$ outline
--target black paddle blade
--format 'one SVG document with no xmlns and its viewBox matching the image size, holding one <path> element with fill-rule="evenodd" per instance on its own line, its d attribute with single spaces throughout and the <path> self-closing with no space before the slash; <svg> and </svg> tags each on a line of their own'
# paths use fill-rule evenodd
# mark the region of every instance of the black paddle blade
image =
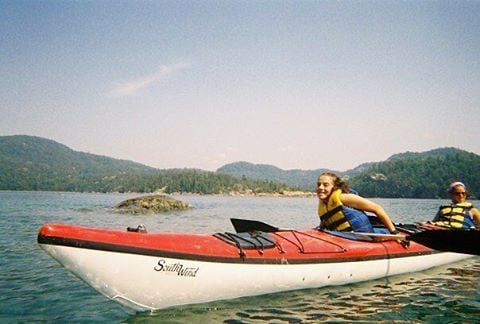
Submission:
<svg viewBox="0 0 480 324">
<path fill-rule="evenodd" d="M 276 232 L 280 229 L 276 227 L 259 221 L 231 218 L 231 222 L 234 228 L 237 233 L 248 232 L 258 231 L 267 232 Z"/>
<path fill-rule="evenodd" d="M 440 251 L 451 252 L 476 255 L 480 255 L 480 231 L 476 230 L 426 230 L 421 232 L 412 234 L 406 238 L 428 247 Z"/>
</svg>

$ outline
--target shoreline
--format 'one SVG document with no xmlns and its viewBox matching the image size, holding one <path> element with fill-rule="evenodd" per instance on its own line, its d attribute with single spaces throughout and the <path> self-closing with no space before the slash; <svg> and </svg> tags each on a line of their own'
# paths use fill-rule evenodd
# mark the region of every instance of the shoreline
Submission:
<svg viewBox="0 0 480 324">
<path fill-rule="evenodd" d="M 7 192 L 16 193 L 48 193 L 71 194 L 108 194 L 131 195 L 137 195 L 141 196 L 156 195 L 160 194 L 168 196 L 213 196 L 236 197 L 277 197 L 281 198 L 298 197 L 316 197 L 316 193 L 312 192 L 294 191 L 285 191 L 273 193 L 256 193 L 247 191 L 245 192 L 232 191 L 232 192 L 210 194 L 186 192 L 177 192 L 167 193 L 158 191 L 152 192 L 122 192 L 114 191 L 110 192 L 80 191 L 57 191 L 35 190 L 0 190 L 0 192 L 9 193 Z"/>
</svg>

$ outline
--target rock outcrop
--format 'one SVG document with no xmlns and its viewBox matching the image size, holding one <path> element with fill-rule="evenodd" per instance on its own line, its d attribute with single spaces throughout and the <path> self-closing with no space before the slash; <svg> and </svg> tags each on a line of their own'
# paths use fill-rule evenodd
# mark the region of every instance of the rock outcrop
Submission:
<svg viewBox="0 0 480 324">
<path fill-rule="evenodd" d="M 178 200 L 163 194 L 158 194 L 154 195 L 150 195 L 133 198 L 123 201 L 115 206 L 114 209 L 119 212 L 123 212 L 127 213 L 138 214 L 155 213 L 171 211 L 176 210 L 184 210 L 192 208 L 189 204 Z"/>
</svg>

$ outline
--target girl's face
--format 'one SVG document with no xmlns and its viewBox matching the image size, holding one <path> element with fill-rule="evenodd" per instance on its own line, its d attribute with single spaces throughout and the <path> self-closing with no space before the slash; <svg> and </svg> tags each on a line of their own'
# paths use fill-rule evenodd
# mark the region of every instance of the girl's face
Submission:
<svg viewBox="0 0 480 324">
<path fill-rule="evenodd" d="M 318 178 L 317 185 L 317 195 L 319 199 L 324 200 L 328 200 L 328 198 L 332 192 L 334 188 L 334 182 L 333 178 L 327 175 L 323 175 Z"/>
</svg>

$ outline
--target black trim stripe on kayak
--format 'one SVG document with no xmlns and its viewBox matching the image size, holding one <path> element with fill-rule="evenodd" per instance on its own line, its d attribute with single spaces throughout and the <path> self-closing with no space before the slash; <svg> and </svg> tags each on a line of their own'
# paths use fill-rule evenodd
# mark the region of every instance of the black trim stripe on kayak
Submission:
<svg viewBox="0 0 480 324">
<path fill-rule="evenodd" d="M 39 234 L 37 240 L 39 244 L 62 246 L 101 251 L 130 254 L 159 257 L 208 262 L 225 263 L 256 264 L 310 264 L 356 262 L 398 258 L 420 256 L 441 253 L 441 252 L 433 250 L 419 252 L 403 253 L 385 255 L 354 257 L 322 258 L 293 258 L 289 259 L 280 257 L 275 259 L 267 258 L 238 257 L 236 258 L 183 253 L 167 251 L 162 250 L 116 244 L 82 240 L 62 237 L 44 236 Z"/>
</svg>

